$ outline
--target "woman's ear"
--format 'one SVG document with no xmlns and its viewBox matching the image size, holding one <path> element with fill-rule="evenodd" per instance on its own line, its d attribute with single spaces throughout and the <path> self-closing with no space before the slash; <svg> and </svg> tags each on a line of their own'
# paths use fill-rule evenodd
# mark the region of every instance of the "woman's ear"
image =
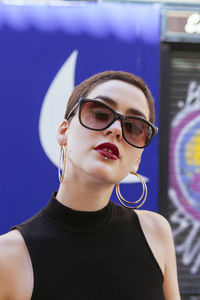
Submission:
<svg viewBox="0 0 200 300">
<path fill-rule="evenodd" d="M 140 163 L 141 159 L 141 156 L 139 156 L 136 161 L 132 170 L 131 173 L 134 172 L 132 173 L 137 173 Z"/>
<path fill-rule="evenodd" d="M 57 136 L 57 140 L 59 145 L 61 146 L 65 146 L 67 145 L 67 141 L 68 131 L 67 132 L 68 126 L 68 122 L 67 120 L 63 120 L 63 121 L 59 128 L 58 127 Z"/>
</svg>

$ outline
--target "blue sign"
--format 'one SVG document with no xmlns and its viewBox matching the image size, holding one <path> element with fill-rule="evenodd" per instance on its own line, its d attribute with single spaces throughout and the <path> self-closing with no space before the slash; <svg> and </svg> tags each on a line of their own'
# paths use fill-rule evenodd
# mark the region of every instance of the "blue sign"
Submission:
<svg viewBox="0 0 200 300">
<path fill-rule="evenodd" d="M 133 73 L 144 78 L 156 100 L 156 109 L 158 113 L 159 78 L 160 10 L 159 6 L 132 4 L 93 4 L 57 7 L 53 6 L 17 6 L 0 4 L 0 85 L 1 97 L 0 124 L 1 140 L 0 155 L 1 159 L 0 178 L 1 197 L 0 204 L 0 234 L 5 233 L 12 226 L 21 222 L 30 217 L 47 204 L 53 191 L 58 189 L 59 183 L 57 169 L 59 150 L 56 140 L 56 131 L 63 118 L 67 100 L 74 86 L 95 73 L 107 70 L 121 70 Z M 144 152 L 139 172 L 147 180 L 148 190 L 148 198 L 144 208 L 157 211 L 158 179 L 158 139 L 156 138 Z M 121 189 L 123 195 L 129 200 L 137 199 L 142 189 L 135 181 L 134 176 L 125 179 Z M 116 201 L 115 195 L 111 199 Z"/>
</svg>

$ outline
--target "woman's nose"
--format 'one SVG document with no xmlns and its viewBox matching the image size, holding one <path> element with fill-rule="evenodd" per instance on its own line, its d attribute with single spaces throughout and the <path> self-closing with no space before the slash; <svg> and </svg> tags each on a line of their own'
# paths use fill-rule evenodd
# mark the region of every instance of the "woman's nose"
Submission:
<svg viewBox="0 0 200 300">
<path fill-rule="evenodd" d="M 108 135 L 112 135 L 118 139 L 119 140 L 123 139 L 122 138 L 122 131 L 121 122 L 120 120 L 116 120 L 115 122 L 110 125 L 111 126 L 106 129 L 105 130 L 105 134 Z"/>
</svg>

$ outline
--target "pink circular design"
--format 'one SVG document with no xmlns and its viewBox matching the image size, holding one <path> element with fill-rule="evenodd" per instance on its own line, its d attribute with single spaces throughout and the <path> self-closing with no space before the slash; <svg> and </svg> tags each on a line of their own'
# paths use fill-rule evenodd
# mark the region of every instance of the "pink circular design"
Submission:
<svg viewBox="0 0 200 300">
<path fill-rule="evenodd" d="M 178 141 L 179 138 L 184 129 L 191 121 L 200 116 L 200 112 L 198 110 L 187 115 L 179 122 L 177 126 L 173 127 L 171 131 L 170 144 L 170 157 L 169 155 L 170 161 L 170 188 L 172 188 L 175 192 L 180 205 L 181 205 L 184 210 L 194 218 L 198 220 L 200 220 L 200 209 L 197 209 L 197 205 L 199 207 L 200 203 L 200 199 L 194 200 L 195 205 L 189 202 L 185 195 L 184 196 L 183 190 L 180 184 L 180 183 L 181 178 L 180 173 L 184 171 L 180 170 L 181 166 L 182 168 L 182 163 L 177 170 L 176 165 L 177 155 L 181 155 L 176 153 L 176 149 Z M 196 188 L 196 184 L 195 177 L 199 182 L 199 174 L 194 174 L 193 176 L 193 180 L 190 184 L 189 187 L 198 193 L 198 191 Z M 181 149 L 181 144 L 179 147 L 183 152 L 185 150 Z M 188 134 L 187 130 L 185 134 Z M 184 182 L 181 183 L 184 185 Z"/>
</svg>

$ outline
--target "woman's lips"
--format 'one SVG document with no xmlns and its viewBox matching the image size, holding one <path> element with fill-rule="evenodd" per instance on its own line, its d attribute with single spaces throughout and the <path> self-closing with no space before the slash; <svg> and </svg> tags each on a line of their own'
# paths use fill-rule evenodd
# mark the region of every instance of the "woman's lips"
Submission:
<svg viewBox="0 0 200 300">
<path fill-rule="evenodd" d="M 95 152 L 96 151 L 103 156 L 106 157 L 110 159 L 117 160 L 119 157 L 119 151 L 116 145 L 115 145 L 111 143 L 103 143 L 94 148 Z"/>
</svg>

